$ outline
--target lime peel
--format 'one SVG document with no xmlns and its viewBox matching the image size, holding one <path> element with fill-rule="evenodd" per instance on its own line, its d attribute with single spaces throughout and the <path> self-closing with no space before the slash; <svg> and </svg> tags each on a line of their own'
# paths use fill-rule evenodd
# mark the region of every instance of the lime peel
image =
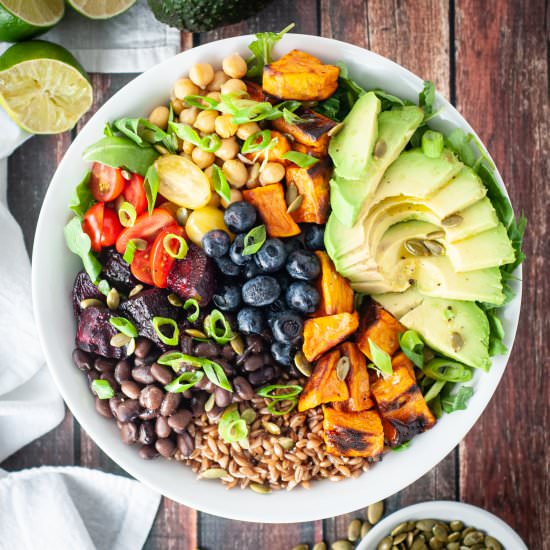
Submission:
<svg viewBox="0 0 550 550">
<path fill-rule="evenodd" d="M 104 0 L 67 0 L 67 3 L 76 11 L 82 15 L 91 19 L 108 19 L 124 12 L 135 4 L 137 0 L 108 0 L 107 2 Z"/>
</svg>

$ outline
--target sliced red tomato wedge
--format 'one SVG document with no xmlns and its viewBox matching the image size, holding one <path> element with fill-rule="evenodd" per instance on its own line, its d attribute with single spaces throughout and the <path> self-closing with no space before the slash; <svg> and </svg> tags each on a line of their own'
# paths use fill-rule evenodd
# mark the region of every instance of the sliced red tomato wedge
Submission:
<svg viewBox="0 0 550 550">
<path fill-rule="evenodd" d="M 101 251 L 102 245 L 102 236 L 104 220 L 104 213 L 105 207 L 104 203 L 100 202 L 90 207 L 84 216 L 82 226 L 83 231 L 90 237 L 92 250 L 96 252 Z"/>
<path fill-rule="evenodd" d="M 174 264 L 176 259 L 167 252 L 164 243 L 165 237 L 171 234 L 183 237 L 185 233 L 183 228 L 176 223 L 165 228 L 159 232 L 153 243 L 150 256 L 152 280 L 155 286 L 161 288 L 166 288 L 168 275 Z"/>
<path fill-rule="evenodd" d="M 125 181 L 122 175 L 122 170 L 119 168 L 114 168 L 97 162 L 93 164 L 91 176 L 89 184 L 93 195 L 96 200 L 102 202 L 109 202 L 117 198 L 123 191 L 125 185 Z"/>
<path fill-rule="evenodd" d="M 138 174 L 132 174 L 130 180 L 127 182 L 123 192 L 124 197 L 127 202 L 133 205 L 138 216 L 139 215 L 146 211 L 148 205 L 144 185 L 144 178 Z"/>
<path fill-rule="evenodd" d="M 141 214 L 136 220 L 133 226 L 124 229 L 116 241 L 116 249 L 120 254 L 124 254 L 128 241 L 132 239 L 142 239 L 148 242 L 152 242 L 160 231 L 165 227 L 169 225 L 175 224 L 175 220 L 171 213 L 162 209 L 154 209 L 151 215 L 147 213 Z"/>
<path fill-rule="evenodd" d="M 101 237 L 101 246 L 106 247 L 114 245 L 118 237 L 124 229 L 120 222 L 117 212 L 113 208 L 105 207 L 103 217 L 103 227 Z"/>
<path fill-rule="evenodd" d="M 151 256 L 152 245 L 148 244 L 145 250 L 136 250 L 134 257 L 130 266 L 131 273 L 141 282 L 150 285 L 154 284 L 152 280 L 150 254 Z"/>
</svg>

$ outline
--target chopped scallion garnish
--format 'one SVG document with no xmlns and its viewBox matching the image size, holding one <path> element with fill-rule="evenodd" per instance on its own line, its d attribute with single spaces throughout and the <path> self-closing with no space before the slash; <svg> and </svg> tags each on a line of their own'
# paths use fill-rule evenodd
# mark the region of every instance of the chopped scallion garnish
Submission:
<svg viewBox="0 0 550 550">
<path fill-rule="evenodd" d="M 191 298 L 186 300 L 186 301 L 183 305 L 183 309 L 187 311 L 187 310 L 194 307 L 194 311 L 187 316 L 187 320 L 190 322 L 195 322 L 198 318 L 200 314 L 200 307 L 198 301 L 195 299 Z"/>
<path fill-rule="evenodd" d="M 92 390 L 97 396 L 100 400 L 110 399 L 110 398 L 114 397 L 115 393 L 109 381 L 101 379 L 97 379 L 92 381 L 91 388 Z"/>
<path fill-rule="evenodd" d="M 242 256 L 255 254 L 262 247 L 266 240 L 266 227 L 262 223 L 262 225 L 255 227 L 249 231 L 246 235 L 244 239 L 244 247 L 242 252 Z"/>
<path fill-rule="evenodd" d="M 186 256 L 189 248 L 187 243 L 183 237 L 179 235 L 172 233 L 168 233 L 163 239 L 163 247 L 167 254 L 173 258 L 178 259 L 184 259 Z M 176 250 L 173 245 L 174 242 L 178 244 Z"/>
<path fill-rule="evenodd" d="M 136 328 L 132 322 L 127 319 L 123 317 L 111 317 L 109 321 L 111 325 L 118 329 L 118 331 L 132 338 L 138 337 L 138 332 Z"/>
<path fill-rule="evenodd" d="M 155 331 L 159 338 L 164 344 L 172 346 L 177 346 L 179 339 L 179 328 L 175 320 L 169 318 L 161 317 L 153 317 L 152 322 Z M 161 328 L 168 326 L 172 328 L 172 335 L 168 336 L 162 332 Z"/>
<path fill-rule="evenodd" d="M 430 158 L 439 158 L 443 150 L 444 144 L 444 139 L 443 135 L 439 132 L 428 130 L 422 135 L 422 150 L 425 155 Z"/>
<path fill-rule="evenodd" d="M 129 227 L 133 226 L 135 222 L 137 217 L 137 213 L 135 207 L 131 203 L 124 201 L 120 206 L 118 210 L 118 215 L 120 223 L 124 227 Z"/>
<path fill-rule="evenodd" d="M 371 357 L 374 365 L 368 365 L 381 373 L 384 377 L 393 375 L 393 371 L 391 359 L 389 354 L 383 350 L 374 342 L 369 338 L 368 340 L 370 348 Z"/>
<path fill-rule="evenodd" d="M 219 196 L 228 202 L 232 201 L 231 200 L 231 189 L 225 175 L 221 169 L 217 165 L 213 164 L 212 167 L 212 184 L 214 189 Z"/>
<path fill-rule="evenodd" d="M 204 327 L 205 333 L 219 344 L 227 344 L 234 336 L 234 334 L 229 323 L 221 311 L 214 308 L 204 321 Z M 217 327 L 221 322 L 221 329 Z"/>
<path fill-rule="evenodd" d="M 168 384 L 164 386 L 165 390 L 171 393 L 181 393 L 189 389 L 199 382 L 204 376 L 204 372 L 200 371 L 188 371 L 181 374 Z"/>
<path fill-rule="evenodd" d="M 284 154 L 282 158 L 290 161 L 302 168 L 308 168 L 319 162 L 319 159 L 310 155 L 296 151 L 289 151 Z"/>
</svg>

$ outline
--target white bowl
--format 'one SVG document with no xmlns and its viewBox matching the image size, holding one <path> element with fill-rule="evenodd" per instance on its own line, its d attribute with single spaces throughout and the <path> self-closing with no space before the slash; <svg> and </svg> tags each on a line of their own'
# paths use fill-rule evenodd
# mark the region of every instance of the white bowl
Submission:
<svg viewBox="0 0 550 550">
<path fill-rule="evenodd" d="M 505 550 L 529 550 L 519 536 L 511 527 L 498 517 L 483 509 L 472 505 L 453 501 L 431 501 L 417 504 L 404 508 L 395 512 L 375 525 L 358 545 L 356 550 L 375 550 L 380 541 L 392 531 L 396 526 L 405 521 L 425 519 L 430 518 L 445 521 L 460 520 L 467 526 L 472 526 L 497 539 L 502 545 Z"/>
<path fill-rule="evenodd" d="M 155 106 L 166 102 L 173 82 L 198 61 L 220 65 L 224 56 L 236 50 L 245 56 L 253 36 L 241 36 L 207 44 L 182 53 L 149 70 L 129 83 L 104 104 L 83 128 L 66 153 L 52 180 L 39 217 L 34 246 L 32 279 L 36 321 L 41 342 L 52 374 L 65 400 L 75 417 L 103 451 L 134 477 L 173 500 L 209 513 L 234 519 L 261 522 L 296 522 L 314 520 L 349 512 L 387 497 L 415 481 L 442 460 L 460 441 L 474 424 L 490 400 L 504 371 L 509 354 L 495 358 L 490 373 L 477 372 L 472 383 L 476 390 L 466 410 L 443 417 L 432 430 L 415 438 L 410 448 L 404 453 L 389 453 L 382 462 L 357 479 L 333 483 L 326 481 L 315 483 L 310 490 L 279 491 L 266 496 L 236 489 L 229 492 L 218 482 L 197 480 L 191 470 L 178 463 L 158 459 L 152 462 L 140 460 L 136 449 L 122 444 L 116 425 L 97 414 L 84 377 L 72 364 L 71 353 L 74 346 L 75 325 L 70 300 L 73 280 L 81 261 L 66 249 L 62 231 L 69 215 L 68 206 L 72 192 L 87 168 L 81 157 L 84 149 L 101 137 L 105 122 L 124 116 L 143 116 Z M 294 48 L 301 48 L 328 62 L 344 61 L 355 78 L 369 88 L 381 88 L 410 100 L 416 100 L 423 81 L 407 70 L 376 54 L 349 44 L 325 38 L 295 34 L 285 36 L 274 52 L 280 55 Z M 447 101 L 438 95 L 439 114 L 433 121 L 433 126 L 444 131 L 457 127 L 473 133 L 472 128 Z M 521 290 L 518 283 L 516 297 L 503 311 L 503 321 L 506 331 L 506 345 L 511 349 L 519 317 Z"/>
</svg>

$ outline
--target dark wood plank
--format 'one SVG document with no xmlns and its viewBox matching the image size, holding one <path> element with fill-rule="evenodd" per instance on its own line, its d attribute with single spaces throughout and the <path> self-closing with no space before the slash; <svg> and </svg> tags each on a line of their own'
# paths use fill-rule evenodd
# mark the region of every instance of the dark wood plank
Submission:
<svg viewBox="0 0 550 550">
<path fill-rule="evenodd" d="M 505 375 L 491 404 L 461 446 L 461 499 L 488 508 L 513 526 L 533 549 L 543 548 L 550 535 L 550 484 L 548 476 L 549 452 L 548 429 L 549 411 L 548 352 L 550 281 L 548 276 L 550 249 L 547 233 L 549 193 L 546 181 L 550 168 L 549 146 L 550 137 L 548 21 L 549 3 L 544 1 L 516 2 L 489 1 L 480 9 L 476 0 L 456 0 L 457 55 L 456 60 L 456 94 L 458 107 L 488 146 L 503 176 L 517 212 L 524 210 L 529 218 L 525 250 L 528 258 L 524 265 L 523 306 L 519 329 L 513 353 Z"/>
</svg>

